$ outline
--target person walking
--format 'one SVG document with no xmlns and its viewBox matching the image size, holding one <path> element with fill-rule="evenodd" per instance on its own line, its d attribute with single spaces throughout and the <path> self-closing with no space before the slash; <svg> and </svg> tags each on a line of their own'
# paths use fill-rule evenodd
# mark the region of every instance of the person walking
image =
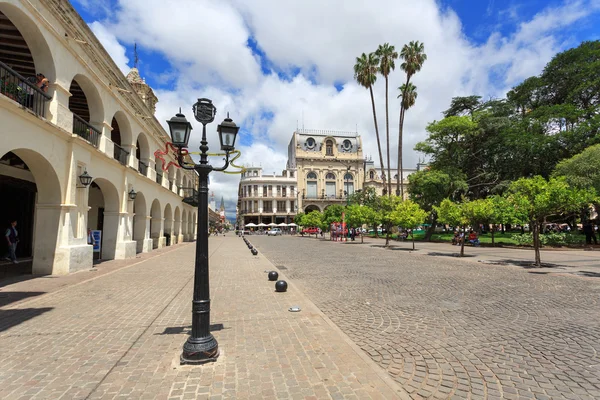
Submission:
<svg viewBox="0 0 600 400">
<path fill-rule="evenodd" d="M 19 241 L 18 235 L 18 231 L 16 230 L 17 222 L 16 220 L 11 220 L 10 227 L 6 230 L 5 235 L 6 240 L 8 244 L 8 254 L 4 257 L 6 261 L 11 261 L 15 264 L 18 264 L 16 253 L 17 244 Z"/>
<path fill-rule="evenodd" d="M 586 221 L 586 222 L 583 227 L 583 231 L 586 237 L 586 244 L 592 244 L 592 239 L 594 240 L 594 244 L 598 244 L 593 225 L 592 225 L 591 221 Z"/>
</svg>

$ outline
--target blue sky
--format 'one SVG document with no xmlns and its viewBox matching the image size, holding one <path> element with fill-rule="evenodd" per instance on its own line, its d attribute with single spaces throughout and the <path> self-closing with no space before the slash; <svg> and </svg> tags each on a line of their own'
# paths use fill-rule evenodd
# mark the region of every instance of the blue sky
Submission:
<svg viewBox="0 0 600 400">
<path fill-rule="evenodd" d="M 355 58 L 363 52 L 374 51 L 378 44 L 388 41 L 399 49 L 411 40 L 423 41 L 429 59 L 414 79 L 419 95 L 416 105 L 407 113 L 404 151 L 405 167 L 414 166 L 421 155 L 411 151 L 415 143 L 426 138 L 426 124 L 439 118 L 453 96 L 477 94 L 486 98 L 503 96 L 508 89 L 531 75 L 538 75 L 554 54 L 584 41 L 600 38 L 600 0 L 372 0 L 366 9 L 362 0 L 305 0 L 301 3 L 269 0 L 74 0 L 73 4 L 125 74 L 133 65 L 133 42 L 138 43 L 140 73 L 155 90 L 159 99 L 156 116 L 161 122 L 171 117 L 180 106 L 186 112 L 199 96 L 213 98 L 221 116 L 228 111 L 241 128 L 238 144 L 243 153 L 242 162 L 248 165 L 262 165 L 268 173 L 283 170 L 287 156 L 287 145 L 296 126 L 319 129 L 360 131 L 365 156 L 376 154 L 369 94 L 354 82 L 352 69 Z M 211 179 L 211 190 L 225 197 L 228 215 L 235 210 L 238 176 L 214 175 Z M 403 73 L 397 68 L 390 77 L 390 121 L 397 121 L 396 88 L 404 81 Z M 374 86 L 378 115 L 384 115 L 383 79 Z M 391 158 L 395 160 L 396 144 L 392 138 Z"/>
</svg>

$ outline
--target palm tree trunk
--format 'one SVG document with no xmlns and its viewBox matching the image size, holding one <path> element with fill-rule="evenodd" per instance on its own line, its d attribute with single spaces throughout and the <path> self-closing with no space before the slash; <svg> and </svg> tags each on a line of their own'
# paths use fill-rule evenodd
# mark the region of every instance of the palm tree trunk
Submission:
<svg viewBox="0 0 600 400">
<path fill-rule="evenodd" d="M 390 149 L 389 126 L 389 111 L 388 100 L 389 102 L 388 93 L 388 76 L 385 76 L 386 94 L 386 130 L 387 152 L 387 161 L 388 165 L 387 166 L 388 192 L 388 196 L 391 196 L 391 182 L 390 159 Z"/>
<path fill-rule="evenodd" d="M 376 116 L 376 112 L 373 93 L 372 86 L 369 86 L 370 93 L 372 102 L 372 108 L 374 120 L 375 130 L 378 148 L 380 161 L 381 165 L 381 170 L 383 178 L 383 183 L 385 188 L 386 183 L 385 168 L 383 161 L 383 159 L 381 147 L 377 121 Z"/>
<path fill-rule="evenodd" d="M 398 193 L 398 185 L 400 188 L 400 194 L 403 201 L 404 199 L 404 189 L 403 184 L 401 184 L 403 177 L 403 160 L 402 156 L 403 146 L 403 129 L 405 110 L 403 105 L 406 93 L 403 93 L 402 96 L 400 108 L 399 129 L 398 157 L 398 170 L 397 191 Z M 408 86 L 411 76 L 407 74 L 407 79 L 405 85 L 405 92 Z"/>
<path fill-rule="evenodd" d="M 402 153 L 403 145 L 402 147 L 403 135 L 403 119 L 404 109 L 401 103 L 400 111 L 399 124 L 398 149 L 398 160 L 397 171 L 398 177 L 396 187 L 396 195 L 404 199 L 403 186 L 401 185 L 402 175 L 402 161 L 403 163 Z"/>
</svg>

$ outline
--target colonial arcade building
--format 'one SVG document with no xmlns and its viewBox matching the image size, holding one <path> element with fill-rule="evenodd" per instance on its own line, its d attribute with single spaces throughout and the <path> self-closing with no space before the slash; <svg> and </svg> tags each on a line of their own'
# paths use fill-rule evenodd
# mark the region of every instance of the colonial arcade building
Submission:
<svg viewBox="0 0 600 400">
<path fill-rule="evenodd" d="M 164 172 L 162 159 L 154 157 L 155 150 L 163 149 L 169 137 L 154 116 L 156 97 L 135 68 L 125 77 L 86 24 L 68 2 L 59 0 L 0 0 L 0 225 L 4 230 L 11 220 L 17 219 L 20 240 L 17 250 L 18 257 L 32 260 L 32 273 L 37 274 L 64 274 L 92 267 L 94 247 L 88 244 L 88 229 L 101 231 L 100 258 L 105 259 L 122 259 L 184 241 L 194 240 L 196 228 L 195 174 L 172 165 Z M 40 72 L 49 80 L 47 91 L 40 90 L 35 77 Z M 164 156 L 167 164 L 174 159 Z"/>
</svg>

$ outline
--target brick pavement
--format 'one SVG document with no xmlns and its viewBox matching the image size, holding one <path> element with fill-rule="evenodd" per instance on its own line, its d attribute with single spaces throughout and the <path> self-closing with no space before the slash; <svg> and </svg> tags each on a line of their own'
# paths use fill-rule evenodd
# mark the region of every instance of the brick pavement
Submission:
<svg viewBox="0 0 600 400">
<path fill-rule="evenodd" d="M 291 283 L 287 293 L 274 293 L 274 283 L 268 281 L 264 271 L 273 267 L 262 255 L 253 258 L 241 239 L 234 237 L 211 237 L 212 331 L 220 345 L 221 355 L 217 362 L 201 366 L 178 366 L 178 357 L 190 328 L 194 245 L 177 246 L 170 252 L 127 266 L 122 265 L 91 279 L 67 277 L 53 278 L 52 284 L 34 280 L 3 286 L 2 294 L 22 290 L 28 282 L 39 288 L 40 295 L 0 307 L 0 398 L 21 400 L 30 399 L 247 399 L 356 399 L 403 398 L 405 392 L 366 356 Z M 286 310 L 293 305 L 300 305 L 304 311 L 292 314 Z M 73 284 L 60 285 L 65 279 L 78 281 Z"/>
<path fill-rule="evenodd" d="M 410 252 L 402 250 L 387 250 L 369 245 L 335 243 L 306 238 L 282 237 L 252 237 L 252 241 L 302 289 L 307 296 L 359 346 L 407 390 L 412 398 L 496 399 L 537 398 L 600 399 L 600 279 L 552 273 L 552 269 L 533 270 L 510 266 L 489 265 L 445 256 L 429 256 L 427 252 Z"/>
</svg>

